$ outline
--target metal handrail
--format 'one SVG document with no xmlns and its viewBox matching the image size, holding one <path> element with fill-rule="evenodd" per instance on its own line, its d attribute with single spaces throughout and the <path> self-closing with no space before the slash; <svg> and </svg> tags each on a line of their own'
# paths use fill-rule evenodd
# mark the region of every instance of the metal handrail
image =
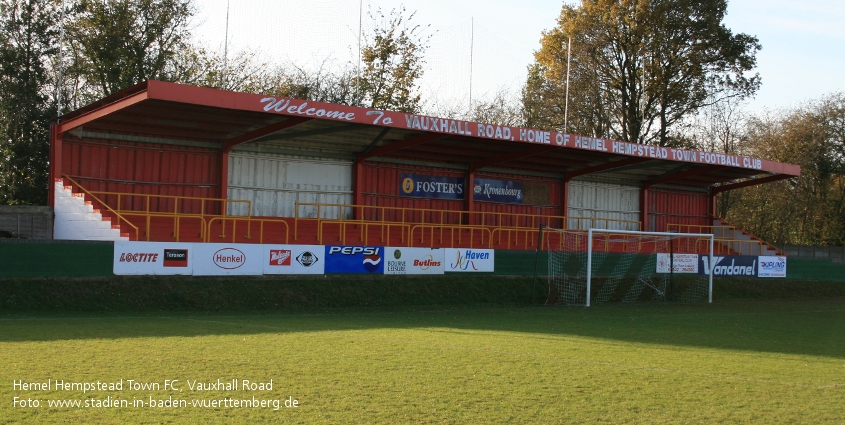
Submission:
<svg viewBox="0 0 845 425">
<path fill-rule="evenodd" d="M 318 225 L 318 243 L 322 245 L 323 243 L 324 226 L 336 224 L 339 226 L 339 235 L 341 244 L 346 245 L 347 225 L 358 225 L 362 226 L 361 241 L 366 243 L 369 239 L 369 228 L 373 226 L 378 226 L 381 230 L 381 242 L 390 241 L 391 228 L 399 227 L 400 240 L 403 244 L 405 241 L 405 229 L 410 229 L 410 224 L 404 223 L 380 222 L 376 222 L 364 220 L 321 220 Z"/>
<path fill-rule="evenodd" d="M 116 216 L 120 220 L 124 221 L 134 229 L 135 233 L 135 240 L 139 240 L 139 232 L 138 227 L 133 224 L 119 213 L 110 207 L 96 196 L 83 187 L 77 182 L 73 179 L 65 174 L 62 174 L 63 177 L 67 179 L 80 190 L 92 197 L 96 201 L 101 205 L 108 211 Z M 120 225 L 120 221 L 118 221 L 118 226 Z"/>
<path fill-rule="evenodd" d="M 261 218 L 237 216 L 215 216 L 209 220 L 207 225 L 208 231 L 205 237 L 205 242 L 211 242 L 211 234 L 212 224 L 216 221 L 221 221 L 221 227 L 223 234 L 219 235 L 219 238 L 227 238 L 226 233 L 226 221 L 232 221 L 231 241 L 233 244 L 236 240 L 237 225 L 239 221 L 247 221 L 247 230 L 246 239 L 252 239 L 251 229 L 251 225 L 254 221 L 259 223 L 259 244 L 264 243 L 264 229 L 265 223 L 280 223 L 284 225 L 285 233 L 284 244 L 289 243 L 290 230 L 289 225 L 286 220 L 277 218 Z"/>
<path fill-rule="evenodd" d="M 489 227 L 485 226 L 480 226 L 464 225 L 460 226 L 452 225 L 424 224 L 417 224 L 409 229 L 409 238 L 408 243 L 410 248 L 414 246 L 414 232 L 418 229 L 422 229 L 420 241 L 423 241 L 425 237 L 425 229 L 430 229 L 430 238 L 433 245 L 434 239 L 434 234 L 435 230 L 439 230 L 440 244 L 443 244 L 443 230 L 450 231 L 450 248 L 455 248 L 455 231 L 458 230 L 458 243 L 461 244 L 461 232 L 469 230 L 470 234 L 470 248 L 474 248 L 473 243 L 476 230 L 481 232 L 481 244 L 484 245 L 484 234 L 487 233 L 488 237 L 487 247 L 491 247 L 492 233 Z"/>
</svg>

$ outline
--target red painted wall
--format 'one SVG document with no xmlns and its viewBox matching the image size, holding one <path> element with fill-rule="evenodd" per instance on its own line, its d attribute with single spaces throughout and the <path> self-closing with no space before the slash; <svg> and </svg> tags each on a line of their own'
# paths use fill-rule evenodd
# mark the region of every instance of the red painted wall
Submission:
<svg viewBox="0 0 845 425">
<path fill-rule="evenodd" d="M 218 198 L 220 176 L 218 151 L 212 149 L 96 139 L 77 140 L 68 138 L 64 140 L 62 155 L 62 170 L 89 191 L 97 191 Z M 122 196 L 119 207 L 123 209 L 146 210 L 146 200 L 141 196 L 132 197 Z M 151 198 L 150 211 L 173 212 L 176 205 L 171 200 Z M 200 213 L 200 201 L 189 201 L 178 207 L 181 213 Z M 117 202 L 117 196 L 107 196 L 104 201 L 114 208 Z"/>
<path fill-rule="evenodd" d="M 708 225 L 708 194 L 699 192 L 691 192 L 663 189 L 650 189 L 648 193 L 649 199 L 649 222 L 651 231 L 667 232 L 667 224 Z"/>
</svg>

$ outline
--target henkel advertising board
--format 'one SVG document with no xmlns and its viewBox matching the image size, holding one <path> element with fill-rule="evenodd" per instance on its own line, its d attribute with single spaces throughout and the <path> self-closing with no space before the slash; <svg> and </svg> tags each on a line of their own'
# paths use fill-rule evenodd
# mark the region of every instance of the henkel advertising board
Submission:
<svg viewBox="0 0 845 425">
<path fill-rule="evenodd" d="M 786 273 L 787 257 L 783 256 L 760 256 L 758 266 L 758 277 L 763 278 L 775 277 L 786 278 Z"/>
<path fill-rule="evenodd" d="M 325 260 L 325 273 L 358 274 L 384 274 L 384 247 L 366 246 L 325 246 L 324 254 Z"/>
<path fill-rule="evenodd" d="M 230 275 L 263 275 L 264 246 L 253 244 L 231 244 L 203 243 L 194 245 L 192 258 L 193 264 L 193 275 L 197 276 Z"/>
<path fill-rule="evenodd" d="M 447 248 L 445 251 L 445 272 L 494 272 L 494 250 L 490 249 L 454 248 Z"/>
<path fill-rule="evenodd" d="M 673 273 L 686 273 L 697 274 L 699 266 L 699 254 L 684 254 L 672 253 L 670 262 L 670 255 L 667 253 L 657 253 L 656 270 L 657 273 L 670 273 L 670 267 Z"/>
<path fill-rule="evenodd" d="M 264 274 L 324 274 L 325 270 L 324 246 L 320 245 L 262 245 L 264 250 L 263 267 Z"/>
<path fill-rule="evenodd" d="M 440 249 L 397 247 L 386 247 L 384 258 L 385 263 L 384 270 L 384 274 L 395 275 L 420 275 L 443 274 L 445 261 L 445 249 Z"/>
<path fill-rule="evenodd" d="M 186 243 L 141 242 L 133 241 L 115 241 L 114 249 L 113 274 L 118 275 L 191 275 L 193 271 L 193 264 L 190 258 L 194 244 Z"/>
</svg>

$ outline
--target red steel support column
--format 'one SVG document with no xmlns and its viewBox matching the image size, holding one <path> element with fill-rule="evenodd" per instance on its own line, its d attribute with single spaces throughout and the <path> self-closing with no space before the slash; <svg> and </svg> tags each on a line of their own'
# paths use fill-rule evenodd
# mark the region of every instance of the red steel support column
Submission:
<svg viewBox="0 0 845 425">
<path fill-rule="evenodd" d="M 364 159 L 359 158 L 354 162 L 353 169 L 353 205 L 364 205 L 363 187 L 364 185 Z M 359 215 L 357 209 L 354 209 L 353 213 L 355 219 L 363 219 L 363 209 Z"/>
<path fill-rule="evenodd" d="M 228 186 L 229 164 L 229 149 L 224 149 L 220 155 L 220 170 L 219 197 L 223 199 L 228 199 Z M 226 214 L 228 209 L 225 202 L 220 206 L 221 210 L 217 213 L 222 214 Z"/>
<path fill-rule="evenodd" d="M 568 209 L 569 187 L 570 179 L 564 178 L 561 183 L 561 196 L 560 215 L 564 217 L 568 216 Z M 560 228 L 566 229 L 567 225 L 566 219 L 562 219 L 560 226 Z"/>
<path fill-rule="evenodd" d="M 50 164 L 49 173 L 48 206 L 54 206 L 55 198 L 55 180 L 62 178 L 62 136 L 58 131 L 58 127 L 57 123 L 52 123 L 51 127 Z"/>
<path fill-rule="evenodd" d="M 472 170 L 467 173 L 466 178 L 464 192 L 465 198 L 464 207 L 464 211 L 469 213 L 465 215 L 464 224 L 472 225 L 474 222 L 472 212 L 474 209 L 474 180 L 476 174 L 474 170 Z"/>
<path fill-rule="evenodd" d="M 650 215 L 649 206 L 649 186 L 644 186 L 640 191 L 640 220 L 642 224 L 641 231 L 651 231 L 649 223 L 649 213 Z"/>
</svg>

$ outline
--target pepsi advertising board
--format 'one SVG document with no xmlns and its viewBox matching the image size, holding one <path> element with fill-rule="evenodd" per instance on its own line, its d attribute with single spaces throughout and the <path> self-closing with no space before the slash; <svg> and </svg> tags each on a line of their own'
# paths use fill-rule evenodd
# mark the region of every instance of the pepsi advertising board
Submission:
<svg viewBox="0 0 845 425">
<path fill-rule="evenodd" d="M 384 247 L 364 246 L 325 246 L 324 254 L 325 262 L 324 269 L 326 274 L 334 273 L 339 274 L 384 274 Z"/>
<path fill-rule="evenodd" d="M 465 185 L 465 180 L 461 178 L 437 176 L 431 176 L 412 174 L 406 174 L 402 173 L 400 176 L 400 195 L 405 196 L 423 198 L 452 199 L 464 199 Z"/>
</svg>

